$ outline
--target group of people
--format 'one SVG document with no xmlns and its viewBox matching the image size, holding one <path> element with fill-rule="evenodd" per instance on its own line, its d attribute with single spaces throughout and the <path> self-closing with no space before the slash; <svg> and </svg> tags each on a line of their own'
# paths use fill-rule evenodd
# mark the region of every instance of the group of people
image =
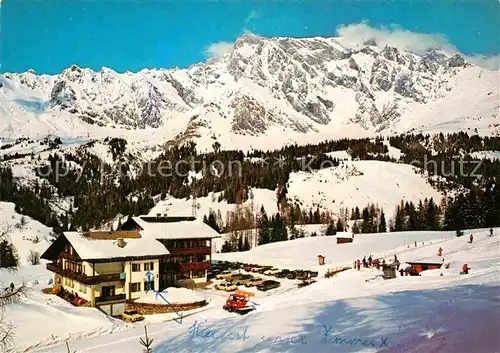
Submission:
<svg viewBox="0 0 500 353">
<path fill-rule="evenodd" d="M 379 270 L 381 266 L 382 268 L 387 265 L 385 259 L 382 259 L 382 262 L 379 258 L 373 259 L 372 255 L 369 255 L 369 257 L 364 256 L 362 260 L 357 259 L 354 264 L 354 269 L 355 267 L 359 271 L 361 267 L 361 263 L 365 268 L 372 267 L 378 268 Z M 395 259 L 397 260 L 397 258 L 395 255 Z"/>
</svg>

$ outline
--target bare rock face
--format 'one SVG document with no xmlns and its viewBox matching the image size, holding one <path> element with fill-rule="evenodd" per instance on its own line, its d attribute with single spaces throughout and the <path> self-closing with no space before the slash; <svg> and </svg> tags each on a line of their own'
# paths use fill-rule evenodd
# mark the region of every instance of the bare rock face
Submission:
<svg viewBox="0 0 500 353">
<path fill-rule="evenodd" d="M 459 54 L 455 54 L 454 56 L 449 59 L 448 60 L 448 66 L 451 67 L 464 67 L 466 66 L 466 62 L 464 58 L 460 55 Z"/>
<path fill-rule="evenodd" d="M 50 97 L 50 103 L 52 107 L 57 106 L 61 109 L 66 110 L 70 112 L 76 112 L 76 94 L 67 81 L 63 80 L 58 80 L 60 81 L 56 81 L 51 92 Z"/>
</svg>

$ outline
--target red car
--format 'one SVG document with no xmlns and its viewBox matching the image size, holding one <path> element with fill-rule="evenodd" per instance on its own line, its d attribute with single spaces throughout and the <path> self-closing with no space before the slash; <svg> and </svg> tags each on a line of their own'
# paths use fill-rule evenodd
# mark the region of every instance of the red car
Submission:
<svg viewBox="0 0 500 353">
<path fill-rule="evenodd" d="M 255 264 L 251 265 L 247 265 L 243 267 L 243 270 L 248 271 L 246 272 L 251 272 L 253 268 L 257 267 L 257 265 Z"/>
<path fill-rule="evenodd" d="M 84 299 L 80 297 L 76 297 L 73 299 L 73 303 L 76 305 L 81 305 L 86 303 L 87 301 Z"/>
</svg>

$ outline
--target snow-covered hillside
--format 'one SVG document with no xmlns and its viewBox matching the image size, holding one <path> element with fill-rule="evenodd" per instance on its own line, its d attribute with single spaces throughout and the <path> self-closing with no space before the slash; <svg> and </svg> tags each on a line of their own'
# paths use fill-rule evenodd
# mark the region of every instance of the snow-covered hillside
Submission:
<svg viewBox="0 0 500 353">
<path fill-rule="evenodd" d="M 384 281 L 380 276 L 381 272 L 373 268 L 345 271 L 330 279 L 318 278 L 318 282 L 304 288 L 285 287 L 259 294 L 255 298 L 257 309 L 243 317 L 221 310 L 226 294 L 210 290 L 203 291 L 215 305 L 210 309 L 183 319 L 182 324 L 173 321 L 148 325 L 148 334 L 155 339 L 153 346 L 154 352 L 294 352 L 298 353 L 321 352 L 450 352 L 496 352 L 500 348 L 496 334 L 500 315 L 498 292 L 500 288 L 498 255 L 500 229 L 496 228 L 494 237 L 487 237 L 488 230 L 467 230 L 466 234 L 473 232 L 475 239 L 473 244 L 469 244 L 466 237 L 457 238 L 451 233 L 416 232 L 393 234 L 368 234 L 357 237 L 353 244 L 333 245 L 333 237 L 306 238 L 263 246 L 262 249 L 273 247 L 273 251 L 254 249 L 247 254 L 246 260 L 278 266 L 293 264 L 299 266 L 313 265 L 319 252 L 329 251 L 331 262 L 321 267 L 330 268 L 366 254 L 385 257 L 389 262 L 396 253 L 401 261 L 424 260 L 436 255 L 438 247 L 442 247 L 445 262 L 450 264 L 448 269 L 424 271 L 421 276 L 406 276 Z M 121 328 L 110 334 L 71 342 L 71 349 L 80 352 L 105 351 L 109 353 L 142 351 L 138 341 L 144 331 L 140 323 L 131 328 Z M 56 324 L 50 328 L 40 325 L 37 330 L 58 334 L 64 327 Z M 43 349 L 37 352 L 54 353 L 64 351 L 65 346 L 61 344 Z M 467 263 L 472 269 L 468 275 L 459 275 L 462 263 Z M 19 339 L 29 339 L 22 330 Z M 237 254 L 227 254 L 228 259 Z"/>
<path fill-rule="evenodd" d="M 27 257 L 31 249 L 41 254 L 47 249 L 50 244 L 51 234 L 51 229 L 27 216 L 23 216 L 15 212 L 15 205 L 12 203 L 0 202 L 0 232 L 8 230 L 8 236 L 18 251 L 19 258 L 21 263 L 24 264 L 27 262 Z"/>
<path fill-rule="evenodd" d="M 420 173 L 416 167 L 405 164 L 394 163 L 375 161 L 343 161 L 339 166 L 304 172 L 292 172 L 287 187 L 287 197 L 293 203 L 297 203 L 304 209 L 317 209 L 326 210 L 338 215 L 341 208 L 365 207 L 370 203 L 375 203 L 391 215 L 401 200 L 417 202 L 425 198 L 434 198 L 435 203 L 439 203 L 443 195 L 427 182 L 427 176 Z M 177 199 L 170 196 L 166 199 L 159 202 L 150 210 L 149 215 L 155 215 L 159 213 L 174 216 L 191 216 L 193 209 L 193 199 Z M 216 214 L 219 210 L 224 221 L 227 213 L 235 210 L 235 205 L 223 200 L 219 202 L 220 193 L 212 193 L 208 196 L 196 198 L 196 217 L 202 217 L 209 214 L 211 208 Z M 250 190 L 254 197 L 241 204 L 242 207 L 251 207 L 256 214 L 263 205 L 268 214 L 278 213 L 276 192 L 272 190 L 254 188 Z M 343 158 L 344 151 L 330 153 L 335 158 Z"/>
<path fill-rule="evenodd" d="M 280 148 L 284 143 L 297 142 L 303 143 L 341 137 L 372 136 L 377 133 L 391 134 L 409 131 L 476 131 L 482 134 L 498 134 L 498 73 L 468 64 L 460 55 L 450 56 L 436 51 L 420 56 L 390 47 L 383 48 L 366 44 L 354 49 L 342 46 L 342 38 L 266 38 L 247 33 L 237 40 L 232 51 L 224 56 L 183 69 L 142 70 L 136 73 L 117 73 L 106 67 L 97 72 L 73 66 L 54 76 L 38 75 L 34 72 L 0 75 L 0 114 L 0 132 L 3 138 L 36 137 L 52 134 L 63 137 L 85 139 L 118 136 L 155 145 L 170 140 L 178 142 L 193 138 L 201 149 L 211 149 L 214 141 L 220 142 L 223 148 Z"/>
<path fill-rule="evenodd" d="M 307 208 L 316 207 L 331 210 L 338 214 L 341 208 L 364 207 L 370 203 L 374 203 L 391 214 L 402 200 L 414 202 L 426 198 L 433 198 L 437 203 L 443 196 L 429 184 L 424 176 L 418 173 L 418 169 L 411 165 L 377 161 L 346 161 L 335 167 L 327 168 L 312 172 L 292 172 L 287 187 L 288 197 Z"/>
</svg>

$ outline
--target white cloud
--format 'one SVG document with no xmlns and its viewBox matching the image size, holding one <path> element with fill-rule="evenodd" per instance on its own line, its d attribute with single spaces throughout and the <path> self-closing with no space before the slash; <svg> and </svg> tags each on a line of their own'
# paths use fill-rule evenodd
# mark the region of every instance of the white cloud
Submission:
<svg viewBox="0 0 500 353">
<path fill-rule="evenodd" d="M 217 42 L 210 45 L 206 47 L 205 51 L 205 55 L 209 57 L 219 57 L 230 52 L 233 49 L 234 43 L 230 42 L 222 41 L 221 42 Z"/>
<path fill-rule="evenodd" d="M 258 12 L 254 10 L 252 10 L 249 14 L 245 20 L 245 23 L 247 23 L 254 19 L 258 18 L 259 16 Z"/>
<path fill-rule="evenodd" d="M 459 53 L 467 60 L 473 64 L 497 71 L 500 67 L 500 55 L 488 57 L 479 54 L 467 55 L 461 54 L 455 45 L 449 42 L 445 36 L 438 34 L 428 34 L 409 31 L 394 25 L 389 27 L 375 28 L 370 26 L 365 22 L 357 24 L 344 25 L 337 28 L 338 35 L 343 38 L 343 44 L 349 47 L 355 47 L 360 45 L 369 40 L 374 40 L 378 46 L 383 47 L 387 45 L 395 47 L 399 49 L 412 52 L 419 55 L 425 54 L 428 50 L 435 49 L 439 49 L 451 54 Z"/>
</svg>

